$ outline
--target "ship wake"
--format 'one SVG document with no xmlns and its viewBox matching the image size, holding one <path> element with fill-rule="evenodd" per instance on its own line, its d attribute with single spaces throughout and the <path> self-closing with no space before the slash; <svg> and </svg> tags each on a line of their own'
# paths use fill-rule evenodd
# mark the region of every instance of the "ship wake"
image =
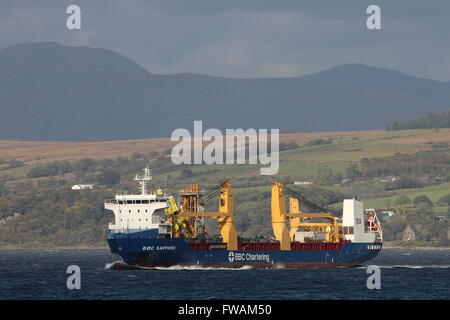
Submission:
<svg viewBox="0 0 450 320">
<path fill-rule="evenodd" d="M 251 266 L 245 265 L 241 267 L 237 268 L 217 267 L 213 267 L 191 266 L 177 265 L 166 267 L 153 267 L 135 266 L 126 264 L 122 261 L 114 261 L 116 262 L 107 263 L 104 269 L 125 270 L 165 270 L 169 271 L 188 270 L 249 270 L 254 268 Z"/>
<path fill-rule="evenodd" d="M 190 266 L 174 265 L 176 266 L 164 267 L 155 267 L 151 269 L 160 270 L 248 270 L 253 269 L 253 267 L 244 265 L 244 266 L 237 268 L 217 267 L 210 267 L 194 266 Z"/>
<path fill-rule="evenodd" d="M 380 265 L 379 267 L 383 269 L 449 269 L 450 267 L 450 265 Z M 365 267 L 359 267 L 357 268 L 366 269 L 366 267 Z"/>
</svg>

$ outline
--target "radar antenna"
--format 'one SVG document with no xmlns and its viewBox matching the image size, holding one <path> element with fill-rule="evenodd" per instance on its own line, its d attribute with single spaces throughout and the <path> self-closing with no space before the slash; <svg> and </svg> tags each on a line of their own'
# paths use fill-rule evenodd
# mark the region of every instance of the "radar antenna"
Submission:
<svg viewBox="0 0 450 320">
<path fill-rule="evenodd" d="M 146 168 L 143 169 L 144 173 L 143 175 L 139 175 L 137 174 L 134 179 L 134 180 L 138 182 L 140 186 L 142 196 L 143 195 L 147 195 L 147 183 L 152 180 L 152 176 L 151 171 L 147 164 Z"/>
</svg>

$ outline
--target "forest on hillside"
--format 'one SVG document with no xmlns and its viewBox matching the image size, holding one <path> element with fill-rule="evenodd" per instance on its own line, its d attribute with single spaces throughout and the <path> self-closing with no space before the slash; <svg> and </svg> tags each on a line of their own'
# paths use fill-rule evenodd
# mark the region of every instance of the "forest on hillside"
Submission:
<svg viewBox="0 0 450 320">
<path fill-rule="evenodd" d="M 403 121 L 395 121 L 387 126 L 388 131 L 400 130 L 413 129 L 429 129 L 450 128 L 450 111 L 444 111 L 439 113 L 426 113 L 426 114 L 409 120 Z"/>
<path fill-rule="evenodd" d="M 158 175 L 152 183 L 152 188 L 162 187 L 175 196 L 183 186 L 193 183 L 199 183 L 203 189 L 208 190 L 226 178 L 232 178 L 235 200 L 235 225 L 241 237 L 272 236 L 270 220 L 270 187 L 275 179 L 274 177 L 254 175 L 221 177 L 214 176 L 217 172 L 204 166 L 186 165 L 177 166 L 172 163 L 167 152 L 157 153 L 153 152 L 149 154 L 135 154 L 130 157 L 120 157 L 113 159 L 96 159 L 86 158 L 74 161 L 53 161 L 27 167 L 25 181 L 5 180 L 0 182 L 0 245 L 46 246 L 105 245 L 108 224 L 113 218 L 112 212 L 104 211 L 103 201 L 120 192 L 132 193 L 138 191 L 132 177 L 148 164 Z M 445 181 L 450 181 L 450 161 L 445 147 L 411 154 L 398 153 L 391 156 L 375 158 L 365 158 L 348 166 L 341 172 L 321 167 L 310 177 L 313 185 L 303 186 L 293 184 L 298 177 L 287 175 L 275 177 L 316 203 L 330 208 L 331 212 L 339 212 L 339 206 L 344 198 L 356 197 L 363 199 L 380 197 L 394 197 L 394 202 L 379 209 L 396 211 L 396 215 L 392 217 L 382 217 L 386 240 L 398 241 L 402 230 L 410 223 L 425 225 L 417 240 L 424 245 L 448 245 L 446 234 L 450 210 L 450 190 L 433 202 L 425 193 L 412 197 L 401 196 L 401 192 L 410 188 L 421 190 Z M 95 185 L 93 190 L 72 190 L 72 184 L 87 183 Z M 206 205 L 211 209 L 218 205 L 216 198 Z M 287 144 L 286 150 L 299 147 L 293 144 Z M 214 220 L 207 225 L 214 231 Z M 444 216 L 444 221 L 437 221 L 436 216 Z"/>
</svg>

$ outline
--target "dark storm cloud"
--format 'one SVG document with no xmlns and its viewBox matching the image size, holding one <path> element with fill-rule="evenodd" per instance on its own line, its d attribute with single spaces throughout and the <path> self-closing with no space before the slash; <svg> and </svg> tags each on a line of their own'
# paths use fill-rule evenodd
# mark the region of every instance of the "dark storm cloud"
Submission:
<svg viewBox="0 0 450 320">
<path fill-rule="evenodd" d="M 22 42 L 39 41 L 56 41 L 68 45 L 81 45 L 109 48 L 127 56 L 145 66 L 152 73 L 192 72 L 234 77 L 297 76 L 318 71 L 343 63 L 355 62 L 394 69 L 413 75 L 443 80 L 450 80 L 450 18 L 450 1 L 307 1 L 289 0 L 279 1 L 267 0 L 241 1 L 182 0 L 74 1 L 15 1 L 7 0 L 0 3 L 0 47 Z M 82 31 L 70 31 L 65 28 L 65 9 L 70 4 L 79 4 L 82 10 Z M 369 4 L 379 4 L 382 11 L 382 30 L 370 31 L 366 29 L 366 9 Z"/>
</svg>

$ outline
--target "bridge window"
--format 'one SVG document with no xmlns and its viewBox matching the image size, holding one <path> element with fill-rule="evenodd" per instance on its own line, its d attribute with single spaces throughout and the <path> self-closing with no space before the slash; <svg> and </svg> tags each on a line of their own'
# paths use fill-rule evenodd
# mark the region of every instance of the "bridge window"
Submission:
<svg viewBox="0 0 450 320">
<path fill-rule="evenodd" d="M 348 227 L 344 226 L 343 229 L 343 234 L 351 235 L 354 234 L 354 227 L 352 226 Z"/>
</svg>

